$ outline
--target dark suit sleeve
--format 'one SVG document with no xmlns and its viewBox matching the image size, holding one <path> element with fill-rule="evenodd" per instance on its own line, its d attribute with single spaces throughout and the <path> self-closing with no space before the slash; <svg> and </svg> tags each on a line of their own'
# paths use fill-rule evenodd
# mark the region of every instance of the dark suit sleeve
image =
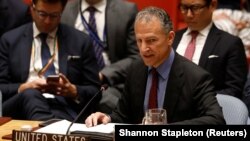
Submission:
<svg viewBox="0 0 250 141">
<path fill-rule="evenodd" d="M 227 61 L 226 59 L 224 64 L 223 62 L 222 65 L 225 65 L 225 72 L 221 72 L 225 74 L 224 80 L 224 86 L 221 86 L 221 89 L 216 92 L 223 94 L 227 94 L 240 98 L 242 98 L 243 89 L 247 78 L 247 74 L 248 72 L 246 56 L 243 44 L 240 38 L 236 38 L 232 39 L 231 40 L 224 44 L 228 44 L 229 48 L 227 54 L 224 56 L 227 57 Z M 216 76 L 218 80 L 218 78 L 221 76 Z M 218 85 L 223 85 L 221 84 L 220 84 Z"/>
<path fill-rule="evenodd" d="M 147 68 L 143 63 L 142 59 L 141 58 L 137 58 L 132 64 L 129 70 L 127 78 L 125 84 L 124 92 L 121 96 L 115 110 L 111 113 L 112 122 L 117 122 L 134 124 L 138 124 L 142 123 L 142 119 L 144 115 L 144 105 L 145 90 L 147 78 Z"/>
<path fill-rule="evenodd" d="M 138 53 L 138 49 L 136 45 L 135 35 L 134 30 L 134 22 L 136 14 L 138 10 L 136 5 L 131 3 L 124 3 L 115 1 L 113 2 L 117 2 L 115 8 L 111 9 L 109 9 L 107 14 L 108 18 L 106 22 L 107 22 L 107 32 L 108 30 L 107 36 L 108 38 L 109 58 L 111 61 L 111 65 L 107 67 L 104 68 L 101 72 L 107 79 L 110 85 L 115 85 L 120 83 L 124 83 L 125 78 L 127 74 L 127 70 L 130 65 L 136 57 Z M 123 16 L 123 18 L 118 21 L 115 17 L 120 17 Z"/>
<path fill-rule="evenodd" d="M 20 40 L 21 42 L 21 38 L 20 33 L 21 35 L 23 31 L 23 27 L 21 30 L 17 30 L 17 32 L 9 32 L 3 35 L 0 40 L 0 90 L 2 91 L 3 97 L 3 101 L 4 101 L 16 94 L 20 85 L 20 84 L 25 82 L 23 78 L 25 77 L 25 74 L 21 75 L 22 71 L 21 72 L 23 65 L 19 62 L 22 55 L 20 54 L 25 53 L 27 57 L 29 53 L 23 48 L 17 48 L 18 45 L 21 45 Z M 24 44 L 27 48 L 31 47 L 31 41 L 30 44 Z"/>
</svg>

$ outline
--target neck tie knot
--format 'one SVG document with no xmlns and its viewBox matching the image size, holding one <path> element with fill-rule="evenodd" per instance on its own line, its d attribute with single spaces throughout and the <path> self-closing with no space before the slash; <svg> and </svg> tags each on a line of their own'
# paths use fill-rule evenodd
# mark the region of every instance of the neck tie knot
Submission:
<svg viewBox="0 0 250 141">
<path fill-rule="evenodd" d="M 192 39 L 195 39 L 199 33 L 198 31 L 191 31 L 190 34 L 192 37 Z"/>
<path fill-rule="evenodd" d="M 152 68 L 152 71 L 151 69 L 152 72 L 151 71 L 152 75 L 153 77 L 157 78 L 158 77 L 158 73 L 156 69 L 157 68 Z"/>
<path fill-rule="evenodd" d="M 90 12 L 91 13 L 93 13 L 97 11 L 97 9 L 95 7 L 91 6 L 89 6 L 86 10 Z"/>
<path fill-rule="evenodd" d="M 48 34 L 46 33 L 41 33 L 40 32 L 39 37 L 43 43 L 45 43 L 48 36 Z"/>
</svg>

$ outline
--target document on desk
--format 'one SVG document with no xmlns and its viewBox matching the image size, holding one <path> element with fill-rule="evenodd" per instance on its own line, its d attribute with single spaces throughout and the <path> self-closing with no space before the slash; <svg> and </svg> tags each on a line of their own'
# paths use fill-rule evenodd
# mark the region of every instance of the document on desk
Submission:
<svg viewBox="0 0 250 141">
<path fill-rule="evenodd" d="M 76 132 L 80 134 L 81 132 L 83 133 L 87 132 L 94 133 L 108 134 L 112 134 L 114 133 L 115 123 L 109 123 L 105 125 L 104 124 L 100 124 L 96 126 L 92 127 L 86 127 L 86 124 L 74 123 L 70 129 L 70 132 Z M 35 132 L 45 133 L 60 134 L 66 134 L 68 128 L 71 123 L 71 122 L 66 120 L 63 120 L 56 122 L 44 127 L 37 130 Z"/>
</svg>

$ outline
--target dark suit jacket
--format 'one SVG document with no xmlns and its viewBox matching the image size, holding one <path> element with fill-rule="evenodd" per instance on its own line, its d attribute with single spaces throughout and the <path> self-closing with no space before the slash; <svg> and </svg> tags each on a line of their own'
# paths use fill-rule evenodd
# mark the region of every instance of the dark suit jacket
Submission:
<svg viewBox="0 0 250 141">
<path fill-rule="evenodd" d="M 31 22 L 32 19 L 30 14 L 28 5 L 27 5 L 22 1 L 24 0 L 0 0 L 0 19 L 1 17 L 0 24 L 0 38 L 2 34 L 7 31 L 17 27 L 28 22 Z"/>
<path fill-rule="evenodd" d="M 166 87 L 166 93 L 163 108 L 167 110 L 167 115 L 168 123 L 177 124 L 225 124 L 221 108 L 218 103 L 215 96 L 216 95 L 214 87 L 211 76 L 204 70 L 181 56 L 176 54 L 170 71 L 168 83 Z M 144 107 L 143 109 L 146 86 L 148 72 L 148 68 L 143 64 L 142 60 L 139 60 L 133 64 L 130 71 L 125 84 L 125 92 L 120 101 L 117 110 L 111 114 L 112 122 L 139 123 L 141 123 L 144 115 Z"/>
<path fill-rule="evenodd" d="M 64 25 L 59 25 L 57 36 L 58 34 L 59 54 L 59 72 L 64 74 L 70 81 L 72 83 L 76 85 L 78 94 L 79 94 L 79 99 L 84 106 L 89 100 L 99 89 L 100 84 L 98 74 L 98 68 L 93 50 L 91 41 L 87 35 L 71 27 Z M 3 101 L 5 101 L 18 93 L 18 89 L 21 83 L 23 83 L 27 80 L 29 73 L 30 62 L 33 37 L 33 31 L 32 24 L 28 23 L 16 29 L 10 31 L 4 34 L 1 39 L 0 44 L 0 89 L 3 95 Z M 80 58 L 69 58 L 72 56 L 77 56 Z"/>
<path fill-rule="evenodd" d="M 242 9 L 241 6 L 242 6 L 241 2 L 242 4 L 241 0 L 218 0 L 218 4 L 217 8 L 225 8 L 235 10 L 241 10 Z"/>
<path fill-rule="evenodd" d="M 218 93 L 226 94 L 238 97 L 238 98 L 242 98 L 243 88 L 245 84 L 247 77 L 248 68 L 247 67 L 247 62 L 244 47 L 242 42 L 240 38 L 236 37 L 225 32 L 217 28 L 213 25 L 209 33 L 202 52 L 198 65 L 206 70 L 211 73 L 215 81 L 216 89 Z M 184 29 L 177 32 L 175 38 L 173 45 L 173 48 L 176 50 L 184 32 L 187 30 Z M 212 55 L 214 55 L 217 57 L 208 58 Z"/>
<path fill-rule="evenodd" d="M 139 52 L 136 46 L 134 31 L 134 20 L 137 12 L 137 8 L 135 4 L 122 0 L 107 0 L 106 13 L 105 18 L 105 24 L 107 32 L 107 44 L 108 50 L 107 50 L 109 58 L 111 61 L 112 65 L 104 68 L 101 72 L 103 74 L 107 77 L 108 81 L 111 85 L 115 85 L 120 83 L 124 83 L 127 72 L 129 66 L 133 60 L 134 56 Z M 73 1 L 69 1 L 65 8 L 62 17 L 62 22 L 74 27 L 75 22 L 79 11 L 79 0 L 75 0 Z"/>
</svg>

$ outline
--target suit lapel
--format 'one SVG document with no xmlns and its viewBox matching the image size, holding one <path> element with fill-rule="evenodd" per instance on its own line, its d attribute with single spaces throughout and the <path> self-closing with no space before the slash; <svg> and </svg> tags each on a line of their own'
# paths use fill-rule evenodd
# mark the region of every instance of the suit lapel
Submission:
<svg viewBox="0 0 250 141">
<path fill-rule="evenodd" d="M 175 54 L 175 58 L 170 71 L 169 78 L 166 90 L 166 94 L 164 102 L 164 107 L 168 108 L 167 109 L 168 119 L 172 119 L 173 113 L 174 115 L 174 110 L 175 108 L 180 95 L 181 95 L 182 85 L 183 87 L 184 81 L 182 81 L 186 79 L 184 79 L 182 78 L 184 71 L 182 67 L 182 61 L 180 60 L 180 56 L 177 54 Z"/>
<path fill-rule="evenodd" d="M 187 28 L 182 30 L 181 30 L 177 32 L 176 33 L 174 41 L 172 45 L 173 49 L 176 50 L 184 33 L 185 31 L 186 33 Z"/>
<path fill-rule="evenodd" d="M 211 28 L 210 32 L 209 33 L 205 42 L 205 44 L 202 52 L 200 58 L 199 62 L 199 66 L 203 67 L 204 69 L 206 65 L 206 64 L 208 60 L 209 55 L 211 54 L 216 47 L 216 45 L 219 39 L 220 39 L 219 34 L 217 31 L 219 30 L 215 27 L 215 26 L 214 24 Z"/>
<path fill-rule="evenodd" d="M 135 88 L 133 93 L 137 95 L 135 96 L 131 96 L 131 97 L 135 98 L 135 103 L 132 104 L 137 105 L 134 107 L 138 107 L 138 110 L 136 111 L 139 116 L 143 117 L 144 115 L 144 102 L 146 87 L 148 72 L 148 67 L 145 66 L 142 60 L 141 59 L 140 64 L 136 65 L 137 66 L 136 69 L 132 69 L 134 70 L 136 75 L 133 77 L 136 77 L 137 80 L 141 80 L 139 81 L 133 81 L 133 86 L 130 87 L 137 87 Z M 142 67 L 137 67 L 140 66 Z"/>
<path fill-rule="evenodd" d="M 65 33 L 64 35 L 63 28 L 60 24 L 57 32 L 58 38 L 58 45 L 59 51 L 58 49 L 59 55 L 58 53 L 59 65 L 59 72 L 65 74 L 66 74 L 67 70 L 67 56 L 68 58 L 67 54 L 68 56 L 67 51 L 67 36 Z"/>
<path fill-rule="evenodd" d="M 23 42 L 18 45 L 20 45 L 19 48 L 21 49 L 20 52 L 20 57 L 21 63 L 20 67 L 21 67 L 20 71 L 22 71 L 19 73 L 24 75 L 21 75 L 21 79 L 22 81 L 26 81 L 29 74 L 30 64 L 31 54 L 33 38 L 33 31 L 32 24 L 28 24 L 25 28 L 26 28 L 24 33 L 22 37 L 24 39 L 20 40 Z M 27 55 L 28 54 L 30 55 Z"/>
<path fill-rule="evenodd" d="M 117 13 L 115 9 L 116 9 L 115 7 L 115 3 L 111 0 L 107 0 L 107 3 L 105 15 L 105 24 L 107 44 L 111 43 L 109 42 L 114 42 L 115 38 L 116 38 L 114 33 L 118 31 L 115 29 L 119 28 L 116 26 L 120 24 L 115 24 L 120 21 L 116 19 L 118 18 L 113 18 L 118 16 L 115 14 Z M 114 49 L 109 49 L 109 51 L 112 51 L 116 49 Z M 107 45 L 109 48 L 113 46 Z"/>
</svg>

